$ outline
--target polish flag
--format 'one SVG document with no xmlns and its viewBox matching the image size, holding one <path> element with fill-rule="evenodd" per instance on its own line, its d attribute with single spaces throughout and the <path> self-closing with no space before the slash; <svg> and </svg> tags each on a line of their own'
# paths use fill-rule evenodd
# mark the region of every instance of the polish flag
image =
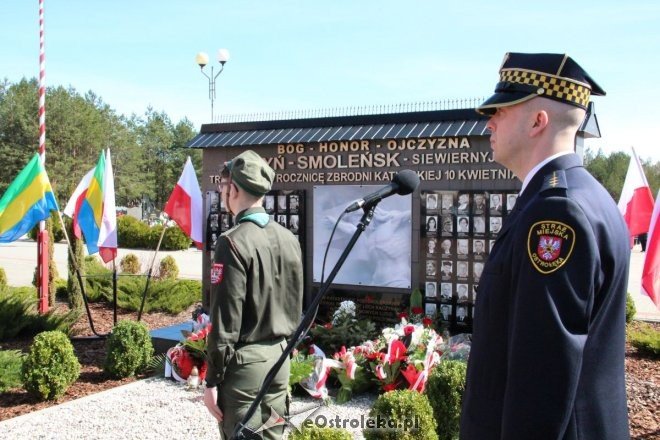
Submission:
<svg viewBox="0 0 660 440">
<path fill-rule="evenodd" d="M 631 248 L 633 243 L 632 238 L 643 233 L 648 232 L 654 205 L 652 194 L 641 164 L 633 147 L 633 152 L 627 172 L 618 206 L 620 211 L 624 218 L 629 230 L 631 241 Z"/>
<path fill-rule="evenodd" d="M 183 172 L 167 202 L 164 211 L 171 219 L 175 221 L 184 232 L 187 235 L 193 240 L 198 249 L 202 249 L 202 196 L 195 171 L 190 158 L 188 156 Z"/>
<path fill-rule="evenodd" d="M 642 275 L 642 291 L 652 299 L 658 308 L 660 308 L 660 225 L 659 221 L 660 213 L 660 190 L 658 193 L 648 235 L 646 253 Z"/>
</svg>

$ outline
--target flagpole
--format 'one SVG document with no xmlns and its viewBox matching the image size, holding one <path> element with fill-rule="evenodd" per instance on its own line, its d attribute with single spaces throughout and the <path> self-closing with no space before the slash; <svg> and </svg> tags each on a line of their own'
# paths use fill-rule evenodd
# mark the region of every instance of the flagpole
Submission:
<svg viewBox="0 0 660 440">
<path fill-rule="evenodd" d="M 48 238 L 48 234 L 45 221 L 39 221 L 39 231 L 37 239 L 37 276 L 38 298 L 38 310 L 40 314 L 45 314 L 48 310 L 49 306 L 48 302 L 49 298 L 48 290 L 49 284 L 48 263 L 49 259 Z M 45 164 L 45 136 L 46 132 L 45 117 L 45 55 L 44 32 L 44 0 L 39 0 L 39 36 L 40 46 L 39 61 L 40 65 L 38 94 L 39 96 L 39 106 L 38 110 L 39 122 L 39 152 L 42 164 Z"/>
<path fill-rule="evenodd" d="M 156 257 L 161 245 L 166 230 L 167 220 L 164 225 L 163 229 L 160 235 L 147 275 L 147 278 L 144 292 L 143 293 L 141 304 L 136 321 L 140 321 L 143 310 L 145 303 L 146 297 L 150 282 L 154 265 L 155 265 Z M 169 215 L 168 218 L 169 221 Z"/>
<path fill-rule="evenodd" d="M 117 323 L 117 273 L 116 262 L 115 264 L 116 259 L 114 257 L 112 261 L 113 271 L 113 325 L 114 327 Z"/>
<path fill-rule="evenodd" d="M 68 251 L 74 266 L 79 284 L 81 289 L 81 292 L 91 330 L 98 338 L 103 338 L 108 335 L 102 335 L 98 333 L 95 329 L 91 315 L 91 313 L 86 295 L 83 281 L 79 266 L 72 249 L 71 241 L 70 240 L 62 217 L 60 212 L 58 210 L 58 216 L 67 244 Z"/>
</svg>

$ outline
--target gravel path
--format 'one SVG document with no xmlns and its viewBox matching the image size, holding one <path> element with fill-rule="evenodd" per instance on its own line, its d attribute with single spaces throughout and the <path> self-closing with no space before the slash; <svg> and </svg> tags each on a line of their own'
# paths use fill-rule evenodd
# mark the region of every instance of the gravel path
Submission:
<svg viewBox="0 0 660 440">
<path fill-rule="evenodd" d="M 202 390 L 189 391 L 182 385 L 167 379 L 148 379 L 136 382 L 1 422 L 0 427 L 0 437 L 10 439 L 184 439 L 192 438 L 205 439 L 219 438 L 218 429 L 214 419 L 210 416 L 202 402 Z M 295 397 L 291 409 L 293 424 L 300 424 L 307 416 L 318 422 L 340 419 L 355 419 L 367 414 L 375 396 L 366 394 L 344 405 L 332 405 L 319 408 L 320 400 Z M 363 439 L 359 429 L 349 429 L 355 439 Z"/>
</svg>

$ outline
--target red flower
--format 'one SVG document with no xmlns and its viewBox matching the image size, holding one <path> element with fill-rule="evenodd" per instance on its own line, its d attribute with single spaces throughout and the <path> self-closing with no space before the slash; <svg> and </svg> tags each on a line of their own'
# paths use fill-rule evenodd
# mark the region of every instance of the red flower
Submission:
<svg viewBox="0 0 660 440">
<path fill-rule="evenodd" d="M 322 326 L 327 329 L 332 329 L 333 325 L 332 327 L 332 323 L 327 323 Z"/>
<path fill-rule="evenodd" d="M 423 312 L 423 308 L 421 307 L 412 307 L 411 310 L 412 313 L 415 314 L 422 314 Z"/>
<path fill-rule="evenodd" d="M 421 372 L 417 370 L 413 364 L 408 364 L 407 368 L 401 371 L 401 373 L 409 384 L 410 385 L 409 389 L 412 389 L 416 382 Z M 424 385 L 421 381 L 414 389 L 422 393 Z"/>
<path fill-rule="evenodd" d="M 408 318 L 408 313 L 404 312 L 402 312 L 398 314 L 398 318 L 401 319 Z"/>
<path fill-rule="evenodd" d="M 384 384 L 383 387 L 382 387 L 385 392 L 393 391 L 394 390 L 398 387 L 399 383 L 400 382 L 398 382 L 394 383 Z"/>
<path fill-rule="evenodd" d="M 430 327 L 433 323 L 433 322 L 432 318 L 426 317 L 425 316 L 422 320 L 422 322 L 423 326 L 427 328 Z"/>
<path fill-rule="evenodd" d="M 309 355 L 313 355 L 315 354 L 315 350 L 313 346 L 310 346 L 309 349 Z"/>
<path fill-rule="evenodd" d="M 397 340 L 392 341 L 390 350 L 389 355 L 389 363 L 392 364 L 399 361 L 405 361 L 407 348 L 401 341 Z"/>
<path fill-rule="evenodd" d="M 403 330 L 405 336 L 411 335 L 414 331 L 415 329 L 414 325 L 406 325 Z"/>
</svg>

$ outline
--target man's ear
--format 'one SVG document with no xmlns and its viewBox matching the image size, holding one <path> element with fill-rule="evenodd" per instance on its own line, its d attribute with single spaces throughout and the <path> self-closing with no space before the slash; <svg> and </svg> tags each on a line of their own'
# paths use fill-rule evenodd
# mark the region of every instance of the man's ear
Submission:
<svg viewBox="0 0 660 440">
<path fill-rule="evenodd" d="M 541 134 L 548 124 L 549 120 L 548 113 L 544 110 L 539 110 L 533 114 L 532 125 L 530 132 L 530 137 L 535 137 Z"/>
</svg>

